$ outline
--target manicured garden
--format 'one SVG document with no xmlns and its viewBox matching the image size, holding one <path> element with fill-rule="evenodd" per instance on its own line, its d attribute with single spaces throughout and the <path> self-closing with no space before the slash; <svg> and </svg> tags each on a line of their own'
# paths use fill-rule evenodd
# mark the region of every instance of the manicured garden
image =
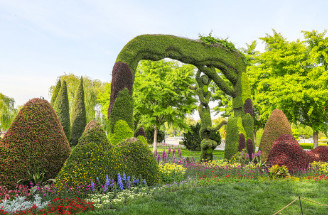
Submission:
<svg viewBox="0 0 328 215">
<path fill-rule="evenodd" d="M 323 144 L 305 151 L 293 135 L 289 120 L 283 111 L 279 109 L 272 110 L 263 124 L 263 134 L 257 149 L 254 135 L 255 127 L 261 123 L 253 104 L 250 83 L 246 71 L 247 61 L 242 53 L 230 42 L 214 38 L 210 36 L 201 36 L 199 41 L 167 35 L 141 35 L 130 41 L 121 51 L 113 68 L 108 116 L 106 120 L 87 120 L 84 99 L 83 77 L 80 81 L 73 102 L 73 113 L 69 115 L 70 107 L 65 80 L 58 80 L 50 103 L 43 99 L 36 98 L 29 101 L 21 108 L 0 143 L 0 214 L 265 214 L 273 214 L 282 209 L 284 214 L 297 214 L 302 210 L 306 214 L 326 214 L 328 201 L 328 147 Z M 180 85 L 175 89 L 166 90 L 162 89 L 155 93 L 139 79 L 136 88 L 141 94 L 132 94 L 134 76 L 145 75 L 141 79 L 145 80 L 150 77 L 136 70 L 140 59 L 158 60 L 171 57 L 184 63 L 193 64 L 198 68 L 195 85 L 190 87 L 192 71 L 185 75 L 186 82 L 175 77 L 165 87 L 175 86 L 181 80 Z M 215 126 L 212 122 L 209 102 L 212 97 L 210 86 L 211 81 L 227 95 L 232 114 Z M 168 122 L 184 125 L 186 130 L 183 141 L 185 147 L 163 146 L 157 145 L 158 125 Z M 182 120 L 195 106 L 191 93 L 198 96 L 200 123 L 186 127 Z M 163 74 L 154 74 L 169 65 L 161 61 L 159 70 L 156 63 L 148 62 L 141 65 L 143 69 L 150 69 L 159 83 Z M 225 146 L 224 151 L 215 150 L 222 138 L 219 130 L 225 126 Z M 152 144 L 142 125 L 152 128 Z M 166 101 L 167 108 L 156 106 L 160 103 L 160 96 Z M 176 67 L 175 74 L 185 74 Z M 177 93 L 183 85 L 187 91 Z M 183 98 L 187 104 L 188 108 L 182 105 Z M 215 70 L 223 70 L 221 75 Z M 221 79 L 223 73 L 227 80 Z M 171 103 L 177 106 L 172 108 Z"/>
</svg>

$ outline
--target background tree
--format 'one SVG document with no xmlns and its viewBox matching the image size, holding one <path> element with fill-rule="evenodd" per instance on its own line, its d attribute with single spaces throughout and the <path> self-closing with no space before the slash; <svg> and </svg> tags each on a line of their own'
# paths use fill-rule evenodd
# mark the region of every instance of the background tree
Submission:
<svg viewBox="0 0 328 215">
<path fill-rule="evenodd" d="M 59 91 L 61 87 L 61 80 L 59 79 L 58 81 L 57 79 L 57 83 L 54 89 L 53 90 L 52 96 L 51 98 L 51 102 L 50 102 L 53 107 L 55 103 L 55 101 L 56 99 Z"/>
<path fill-rule="evenodd" d="M 181 127 L 187 127 L 184 119 L 186 115 L 191 113 L 196 107 L 196 101 L 194 91 L 188 87 L 195 83 L 193 78 L 194 71 L 194 67 L 190 65 L 180 65 L 176 62 L 160 60 L 162 61 L 141 61 L 135 74 L 134 95 L 134 116 L 141 126 L 146 127 L 153 127 L 154 131 L 154 135 L 153 150 L 156 151 L 157 139 L 157 134 L 158 128 L 166 122 Z"/>
<path fill-rule="evenodd" d="M 63 81 L 61 85 L 61 88 L 55 101 L 54 108 L 63 128 L 65 134 L 68 140 L 69 141 L 70 141 L 71 133 L 70 119 L 69 104 L 67 92 L 67 88 L 66 81 Z"/>
<path fill-rule="evenodd" d="M 6 96 L 1 93 L 0 94 L 0 128 L 6 130 L 9 128 L 12 122 L 16 116 L 18 112 L 16 108 L 15 110 L 14 103 L 15 103 L 14 99 Z"/>
<path fill-rule="evenodd" d="M 72 114 L 72 125 L 71 142 L 70 140 L 71 146 L 73 146 L 77 145 L 78 141 L 82 134 L 84 130 L 87 123 L 86 122 L 86 113 L 84 99 L 84 98 L 83 80 L 81 76 L 80 80 L 80 84 L 77 90 L 74 100 Z"/>
<path fill-rule="evenodd" d="M 100 109 L 101 113 L 100 120 L 98 120 L 102 125 L 107 132 L 109 131 L 109 121 L 107 117 L 107 114 L 108 108 L 110 104 L 111 86 L 111 83 L 105 83 L 104 87 L 100 87 L 98 92 L 97 99 L 97 104 L 99 104 L 101 108 Z"/>
<path fill-rule="evenodd" d="M 104 91 L 105 85 L 108 83 L 95 79 L 96 80 L 91 79 L 88 77 L 83 77 L 83 79 L 85 102 L 86 111 L 87 123 L 95 118 L 95 107 L 98 103 L 99 104 L 97 100 L 98 98 L 98 93 Z M 80 83 L 80 78 L 74 74 L 70 74 L 66 75 L 66 74 L 57 78 L 62 81 L 65 80 L 67 84 L 68 99 L 70 104 L 73 104 L 74 98 L 77 90 Z M 53 95 L 54 93 L 55 86 L 51 86 L 49 91 L 50 95 Z M 73 105 L 70 105 L 70 113 L 73 113 L 72 112 Z M 72 114 L 70 115 L 70 119 L 72 122 Z"/>
</svg>

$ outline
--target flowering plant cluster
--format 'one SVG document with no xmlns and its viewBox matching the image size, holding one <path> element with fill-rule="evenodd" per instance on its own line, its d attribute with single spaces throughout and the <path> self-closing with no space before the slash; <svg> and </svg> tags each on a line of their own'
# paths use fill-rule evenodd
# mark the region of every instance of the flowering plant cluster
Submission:
<svg viewBox="0 0 328 215">
<path fill-rule="evenodd" d="M 182 165 L 179 165 L 175 163 L 168 163 L 160 162 L 159 166 L 160 170 L 160 173 L 162 182 L 166 183 L 179 182 L 183 180 L 184 179 L 184 175 L 186 171 L 186 167 L 185 169 Z"/>
</svg>

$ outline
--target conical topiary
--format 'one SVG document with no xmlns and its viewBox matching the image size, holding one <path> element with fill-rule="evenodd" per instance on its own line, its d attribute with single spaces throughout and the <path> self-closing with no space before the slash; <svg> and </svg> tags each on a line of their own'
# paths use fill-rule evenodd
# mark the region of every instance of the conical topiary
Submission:
<svg viewBox="0 0 328 215">
<path fill-rule="evenodd" d="M 93 120 L 89 122 L 84 131 L 81 137 L 78 142 L 79 145 L 83 145 L 92 142 L 97 144 L 102 145 L 102 147 L 106 149 L 109 147 L 109 143 L 105 132 L 101 125 L 95 120 Z"/>
<path fill-rule="evenodd" d="M 53 91 L 52 98 L 51 97 L 51 102 L 50 102 L 52 106 L 54 106 L 56 98 L 57 98 L 59 92 L 61 87 L 61 83 L 60 78 L 57 82 L 57 83 Z"/>
<path fill-rule="evenodd" d="M 81 136 L 86 125 L 86 113 L 84 99 L 83 79 L 81 77 L 79 86 L 74 99 L 72 114 L 72 123 L 71 142 L 70 140 L 71 146 L 73 146 L 77 145 L 78 141 L 78 140 Z"/>
<path fill-rule="evenodd" d="M 60 121 L 66 136 L 69 141 L 70 139 L 71 130 L 70 125 L 69 104 L 69 103 L 67 91 L 67 86 L 66 81 L 63 81 L 61 88 L 55 101 L 55 103 L 54 108 Z"/>
<path fill-rule="evenodd" d="M 271 114 L 265 126 L 263 134 L 261 140 L 259 148 L 262 153 L 262 160 L 265 161 L 267 160 L 269 154 L 273 144 L 275 140 L 282 136 L 284 134 L 288 134 L 292 135 L 292 131 L 288 120 L 284 113 L 280 110 L 276 109 Z"/>
<path fill-rule="evenodd" d="M 15 183 L 21 179 L 29 179 L 28 171 L 32 174 L 43 172 L 45 172 L 45 179 L 54 178 L 60 170 L 71 152 L 68 141 L 65 135 L 59 120 L 54 110 L 48 101 L 36 98 L 31 100 L 24 105 L 21 109 L 0 143 L 0 152 L 5 154 L 4 157 L 0 155 L 0 184 L 8 187 L 9 188 L 13 188 Z"/>
</svg>

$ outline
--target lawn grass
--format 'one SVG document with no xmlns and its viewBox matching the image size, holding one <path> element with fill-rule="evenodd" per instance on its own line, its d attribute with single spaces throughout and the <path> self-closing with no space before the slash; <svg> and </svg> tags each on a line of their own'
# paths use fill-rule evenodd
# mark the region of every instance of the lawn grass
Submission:
<svg viewBox="0 0 328 215">
<path fill-rule="evenodd" d="M 138 199 L 114 210 L 109 209 L 105 210 L 91 211 L 84 214 L 154 214 L 158 215 L 175 214 L 202 214 L 206 215 L 215 214 L 245 214 L 260 215 L 273 214 L 294 200 L 300 194 L 304 197 L 324 204 L 328 204 L 328 181 L 319 182 L 311 181 L 264 181 L 248 180 L 250 181 L 236 182 L 232 183 L 228 181 L 219 184 L 207 186 L 181 190 L 174 192 L 162 192 L 154 194 L 152 198 Z M 323 214 L 328 214 L 328 208 L 323 206 L 317 205 L 302 199 L 303 213 L 316 215 Z M 301 214 L 299 200 L 280 213 L 283 214 Z"/>
</svg>

